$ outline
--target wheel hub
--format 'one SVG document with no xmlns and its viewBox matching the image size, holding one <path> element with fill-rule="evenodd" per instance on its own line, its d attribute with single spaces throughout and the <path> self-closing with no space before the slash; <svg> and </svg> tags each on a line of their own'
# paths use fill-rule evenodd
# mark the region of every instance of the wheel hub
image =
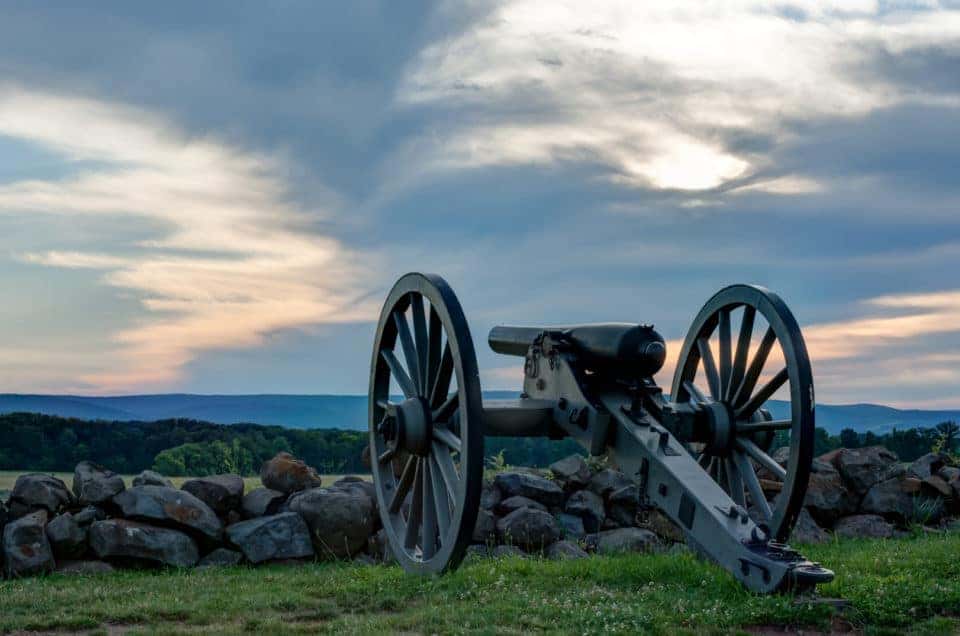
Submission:
<svg viewBox="0 0 960 636">
<path fill-rule="evenodd" d="M 384 421 L 381 431 L 388 448 L 396 451 L 403 450 L 419 455 L 425 455 L 429 453 L 432 437 L 432 421 L 431 412 L 425 400 L 420 397 L 413 397 L 405 400 L 396 407 L 395 413 Z"/>
<path fill-rule="evenodd" d="M 730 454 L 735 436 L 734 431 L 734 416 L 730 407 L 725 402 L 711 402 L 704 405 L 708 422 L 709 438 L 707 442 L 707 452 L 712 455 L 725 456 Z"/>
</svg>

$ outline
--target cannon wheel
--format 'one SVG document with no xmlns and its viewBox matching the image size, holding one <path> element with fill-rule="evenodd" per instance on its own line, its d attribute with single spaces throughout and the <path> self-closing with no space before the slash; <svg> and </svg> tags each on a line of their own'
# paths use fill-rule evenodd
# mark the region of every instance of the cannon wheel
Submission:
<svg viewBox="0 0 960 636">
<path fill-rule="evenodd" d="M 678 402 L 723 402 L 734 423 L 726 444 L 702 446 L 695 450 L 699 462 L 736 502 L 745 507 L 749 496 L 756 521 L 767 527 L 776 540 L 786 542 L 801 510 L 808 483 L 813 456 L 815 419 L 814 391 L 809 357 L 797 322 L 783 301 L 768 289 L 745 285 L 734 285 L 721 290 L 705 304 L 690 328 L 679 357 L 672 387 L 672 398 Z M 763 405 L 788 384 L 789 417 L 782 411 L 783 419 L 774 419 Z M 739 322 L 737 342 L 731 341 L 731 327 Z M 773 502 L 768 503 L 764 493 L 778 491 Z M 785 467 L 770 455 L 786 458 Z M 758 341 L 754 336 L 755 332 L 762 334 Z"/>
<path fill-rule="evenodd" d="M 386 299 L 378 323 L 371 366 L 369 398 L 369 429 L 372 472 L 382 521 L 393 553 L 407 572 L 425 574 L 440 573 L 457 567 L 470 543 L 479 507 L 482 483 L 483 453 L 482 404 L 478 370 L 473 342 L 460 304 L 450 286 L 437 275 L 410 273 L 398 280 Z M 398 388 L 404 398 L 394 398 Z"/>
</svg>

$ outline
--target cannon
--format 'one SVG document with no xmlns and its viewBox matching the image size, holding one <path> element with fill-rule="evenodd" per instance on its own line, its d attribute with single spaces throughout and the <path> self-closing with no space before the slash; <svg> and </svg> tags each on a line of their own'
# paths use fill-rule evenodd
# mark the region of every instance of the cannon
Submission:
<svg viewBox="0 0 960 636">
<path fill-rule="evenodd" d="M 379 513 L 392 551 L 406 572 L 432 575 L 457 568 L 469 546 L 481 503 L 485 436 L 572 437 L 594 455 L 605 455 L 638 485 L 639 507 L 657 507 L 678 525 L 692 548 L 731 572 L 747 589 L 760 593 L 810 589 L 833 578 L 832 572 L 808 560 L 785 544 L 802 508 L 813 458 L 815 404 L 810 362 L 798 324 L 781 298 L 763 287 L 733 284 L 714 295 L 696 316 L 681 349 L 669 396 L 652 380 L 666 360 L 666 342 L 652 325 L 615 323 L 544 327 L 495 326 L 487 339 L 494 352 L 523 358 L 523 390 L 517 400 L 483 400 L 474 346 L 459 300 L 440 276 L 410 272 L 398 280 L 387 297 L 378 322 L 372 356 L 369 391 L 369 446 Z"/>
</svg>

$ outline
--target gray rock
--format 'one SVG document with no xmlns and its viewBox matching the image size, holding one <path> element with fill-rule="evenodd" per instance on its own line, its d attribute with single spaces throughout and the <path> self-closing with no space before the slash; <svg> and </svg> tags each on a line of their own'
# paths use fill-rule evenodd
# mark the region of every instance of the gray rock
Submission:
<svg viewBox="0 0 960 636">
<path fill-rule="evenodd" d="M 898 478 L 893 478 L 881 482 L 873 486 L 866 494 L 860 505 L 860 512 L 880 515 L 888 519 L 893 519 L 901 522 L 910 519 L 913 513 L 915 493 L 907 480 L 902 480 Z"/>
<path fill-rule="evenodd" d="M 123 519 L 111 519 L 92 523 L 89 530 L 89 544 L 95 555 L 101 559 L 133 559 L 158 564 L 180 567 L 190 567 L 195 565 L 199 558 L 198 548 L 193 540 L 187 535 L 177 530 L 162 528 Z"/>
<path fill-rule="evenodd" d="M 562 530 L 562 535 L 565 539 L 577 541 L 583 539 L 586 534 L 582 518 L 578 516 L 565 513 L 559 513 L 556 518 Z"/>
<path fill-rule="evenodd" d="M 244 483 L 242 477 L 232 474 L 227 474 L 199 478 L 190 480 L 184 483 L 180 489 L 190 493 L 205 503 L 219 516 L 224 516 L 231 511 L 240 510 L 244 492 Z"/>
<path fill-rule="evenodd" d="M 315 488 L 295 494 L 288 502 L 288 509 L 303 516 L 310 530 L 316 552 L 322 558 L 346 558 L 351 557 L 362 550 L 374 528 L 374 508 L 369 497 L 355 491 L 323 488 Z"/>
<path fill-rule="evenodd" d="M 268 488 L 288 494 L 308 489 L 316 488 L 321 486 L 321 479 L 314 468 L 307 465 L 302 461 L 285 452 L 281 452 L 263 464 L 260 474 L 263 485 Z"/>
<path fill-rule="evenodd" d="M 589 482 L 592 474 L 586 462 L 582 456 L 574 454 L 555 462 L 548 467 L 553 475 L 555 480 L 562 488 L 568 492 L 585 488 Z"/>
<path fill-rule="evenodd" d="M 629 479 L 620 471 L 608 468 L 597 473 L 591 478 L 588 486 L 589 490 L 605 499 L 614 492 L 628 486 L 633 485 L 633 482 Z"/>
<path fill-rule="evenodd" d="M 796 523 L 793 528 L 790 537 L 791 542 L 803 544 L 818 544 L 830 541 L 830 534 L 820 527 L 809 513 L 806 508 L 802 508 Z"/>
<path fill-rule="evenodd" d="M 225 548 L 217 548 L 199 560 L 198 567 L 202 568 L 223 567 L 235 566 L 241 563 L 244 555 L 240 552 Z"/>
<path fill-rule="evenodd" d="M 53 515 L 72 503 L 73 498 L 63 481 L 52 476 L 38 473 L 19 475 L 16 481 L 8 502 L 10 517 L 17 518 L 38 510 L 44 510 Z"/>
<path fill-rule="evenodd" d="M 67 560 L 69 561 L 59 561 L 56 570 L 57 574 L 80 576 L 89 576 L 110 573 L 115 571 L 114 567 L 104 561 L 92 560 Z"/>
<path fill-rule="evenodd" d="M 639 497 L 639 491 L 636 485 L 632 484 L 609 493 L 607 504 L 607 516 L 619 525 L 627 527 L 636 525 L 636 520 L 638 511 Z"/>
<path fill-rule="evenodd" d="M 500 519 L 497 523 L 497 531 L 504 543 L 520 546 L 529 551 L 543 550 L 548 546 L 561 538 L 562 532 L 556 519 L 547 512 L 530 508 L 521 508 Z"/>
<path fill-rule="evenodd" d="M 586 558 L 590 555 L 575 543 L 565 540 L 561 540 L 553 543 L 546 549 L 545 556 L 550 559 L 557 560 Z"/>
<path fill-rule="evenodd" d="M 948 499 L 952 497 L 952 490 L 950 485 L 941 477 L 935 474 L 921 480 L 921 491 L 924 495 L 944 498 Z"/>
<path fill-rule="evenodd" d="M 914 477 L 921 479 L 937 474 L 940 469 L 949 464 L 950 457 L 943 453 L 929 453 L 922 456 L 911 463 L 907 469 L 907 474 Z"/>
<path fill-rule="evenodd" d="M 81 461 L 75 468 L 73 483 L 73 491 L 80 505 L 102 504 L 110 500 L 125 489 L 125 485 L 121 476 L 104 467 L 89 461 Z"/>
<path fill-rule="evenodd" d="M 174 488 L 172 481 L 159 473 L 151 470 L 145 470 L 133 478 L 132 482 L 132 486 L 159 486 L 163 487 Z"/>
<path fill-rule="evenodd" d="M 522 496 L 539 502 L 548 508 L 562 506 L 564 499 L 564 493 L 560 486 L 545 478 L 530 473 L 515 471 L 502 473 L 496 476 L 494 482 L 504 497 Z"/>
<path fill-rule="evenodd" d="M 365 553 L 361 553 L 354 557 L 353 562 L 354 564 L 364 566 L 372 566 L 377 564 L 375 559 L 369 555 Z"/>
<path fill-rule="evenodd" d="M 659 537 L 664 540 L 672 542 L 685 542 L 685 535 L 681 528 L 672 521 L 668 516 L 658 509 L 651 509 L 646 514 L 645 528 L 651 531 Z"/>
<path fill-rule="evenodd" d="M 309 529 L 301 516 L 295 513 L 289 512 L 240 522 L 227 527 L 226 532 L 229 542 L 241 550 L 246 558 L 254 564 L 272 560 L 305 558 L 313 556 L 314 552 Z"/>
<path fill-rule="evenodd" d="M 526 554 L 519 548 L 513 545 L 497 545 L 488 552 L 490 556 L 497 559 L 516 557 L 525 558 Z"/>
<path fill-rule="evenodd" d="M 247 519 L 277 514 L 287 497 L 284 493 L 270 489 L 261 487 L 251 491 L 244 496 L 242 502 L 242 514 Z"/>
<path fill-rule="evenodd" d="M 68 512 L 54 518 L 46 525 L 46 534 L 56 559 L 75 559 L 81 557 L 86 550 L 87 530 L 76 522 L 73 515 Z"/>
<path fill-rule="evenodd" d="M 87 526 L 95 521 L 107 519 L 107 515 L 105 511 L 98 507 L 94 506 L 88 506 L 73 514 L 73 518 L 76 523 L 81 526 Z"/>
<path fill-rule="evenodd" d="M 541 503 L 527 497 L 517 495 L 503 499 L 496 507 L 496 514 L 504 516 L 518 509 L 527 507 L 545 511 L 547 511 L 547 507 Z"/>
<path fill-rule="evenodd" d="M 204 537 L 209 541 L 219 541 L 222 536 L 223 525 L 212 509 L 205 503 L 187 491 L 157 486 L 138 486 L 125 491 L 114 497 L 114 503 L 118 506 L 125 517 L 150 522 L 160 526 L 170 527 Z"/>
<path fill-rule="evenodd" d="M 585 530 L 589 533 L 598 532 L 606 517 L 603 501 L 600 496 L 588 490 L 581 490 L 572 494 L 566 503 L 565 510 L 566 513 L 576 515 L 582 518 Z"/>
<path fill-rule="evenodd" d="M 368 543 L 368 552 L 376 559 L 380 562 L 386 564 L 391 564 L 396 563 L 396 558 L 390 546 L 386 530 L 382 528 L 369 538 Z"/>
<path fill-rule="evenodd" d="M 375 486 L 371 481 L 367 481 L 358 477 L 348 476 L 334 482 L 331 488 L 355 492 L 365 495 L 369 498 L 374 509 L 374 513 L 375 519 L 379 519 L 377 495 Z"/>
<path fill-rule="evenodd" d="M 847 538 L 891 538 L 894 533 L 894 527 L 881 516 L 873 514 L 855 515 L 842 518 L 834 525 L 834 532 L 839 536 Z"/>
<path fill-rule="evenodd" d="M 898 476 L 903 473 L 903 469 L 899 462 L 896 454 L 881 446 L 872 446 L 855 449 L 840 448 L 833 458 L 833 464 L 839 472 L 847 488 L 858 498 L 862 497 L 876 483 Z"/>
<path fill-rule="evenodd" d="M 490 548 L 485 544 L 473 544 L 467 547 L 464 559 L 465 564 L 471 561 L 488 558 L 490 555 Z"/>
<path fill-rule="evenodd" d="M 49 572 L 55 568 L 54 556 L 44 529 L 47 519 L 47 511 L 39 510 L 8 523 L 4 528 L 2 540 L 4 570 L 7 577 L 17 577 Z"/>
<path fill-rule="evenodd" d="M 479 509 L 477 518 L 472 537 L 473 543 L 491 543 L 495 541 L 497 536 L 496 519 L 492 513 L 484 509 Z"/>
<path fill-rule="evenodd" d="M 651 552 L 659 547 L 660 543 L 656 535 L 648 530 L 637 528 L 619 528 L 588 536 L 587 541 L 599 554 L 610 554 L 624 552 Z"/>
<path fill-rule="evenodd" d="M 810 513 L 820 525 L 830 527 L 840 517 L 852 514 L 856 511 L 856 500 L 848 491 L 839 472 L 811 473 L 804 502 Z"/>
<path fill-rule="evenodd" d="M 943 466 L 937 474 L 948 483 L 960 479 L 960 468 L 953 466 Z"/>
<path fill-rule="evenodd" d="M 494 510 L 502 499 L 502 495 L 499 489 L 491 483 L 485 482 L 482 488 L 480 502 L 480 507 L 486 510 Z"/>
</svg>

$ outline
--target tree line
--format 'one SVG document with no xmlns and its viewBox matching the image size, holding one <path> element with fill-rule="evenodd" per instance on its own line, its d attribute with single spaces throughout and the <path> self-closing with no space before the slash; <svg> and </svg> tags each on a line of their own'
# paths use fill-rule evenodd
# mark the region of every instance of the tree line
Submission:
<svg viewBox="0 0 960 636">
<path fill-rule="evenodd" d="M 366 432 L 331 429 L 297 429 L 251 424 L 222 425 L 188 419 L 171 419 L 149 422 L 92 421 L 28 413 L 0 414 L 0 470 L 71 471 L 80 460 L 91 460 L 121 473 L 136 473 L 146 469 L 154 469 L 168 476 L 199 476 L 222 473 L 257 474 L 262 463 L 280 451 L 290 452 L 326 474 L 368 472 L 360 458 L 368 439 Z M 835 437 L 822 429 L 816 430 L 815 451 L 818 455 L 839 447 L 886 446 L 904 461 L 911 461 L 935 448 L 955 451 L 960 429 L 955 422 L 946 422 L 930 429 L 894 430 L 887 434 L 860 433 L 847 428 Z M 491 457 L 502 453 L 502 460 L 510 465 L 545 466 L 572 453 L 583 453 L 583 449 L 573 440 L 489 437 L 485 441 L 485 455 Z"/>
</svg>

